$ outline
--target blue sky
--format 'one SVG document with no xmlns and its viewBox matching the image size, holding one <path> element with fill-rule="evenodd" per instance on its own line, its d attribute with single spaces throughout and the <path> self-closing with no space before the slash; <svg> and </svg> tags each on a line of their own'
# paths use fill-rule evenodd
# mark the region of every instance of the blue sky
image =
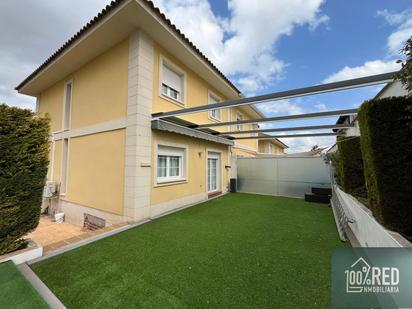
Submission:
<svg viewBox="0 0 412 309">
<path fill-rule="evenodd" d="M 247 96 L 284 90 L 311 85 L 392 71 L 398 68 L 394 61 L 400 58 L 398 51 L 407 37 L 412 35 L 412 0 L 261 0 L 257 1 L 243 0 L 153 0 L 156 4 Z M 12 105 L 32 108 L 35 101 L 31 98 L 17 95 L 12 89 L 66 40 L 107 4 L 109 0 L 75 0 L 76 4 L 61 0 L 38 0 L 23 3 L 16 1 L 4 1 L 0 3 L 0 28 L 10 30 L 0 32 L 0 40 L 4 43 L 0 48 L 0 100 Z M 364 100 L 373 97 L 381 88 L 373 86 L 367 88 L 268 103 L 260 107 L 267 116 L 276 116 L 356 107 Z M 290 152 L 306 150 L 315 144 L 325 146 L 333 144 L 334 138 L 289 139 L 283 141 L 291 147 Z M 299 124 L 334 123 L 336 118 L 274 123 L 264 127 L 294 126 Z M 25 12 L 25 19 L 17 18 L 23 8 Z"/>
<path fill-rule="evenodd" d="M 398 68 L 396 60 L 401 58 L 399 51 L 403 41 L 412 34 L 412 1 L 344 0 L 346 1 L 298 0 L 263 0 L 254 2 L 238 0 L 228 2 L 209 0 L 209 7 L 201 0 L 191 0 L 185 3 L 178 0 L 167 1 L 157 0 L 156 2 L 179 27 L 224 71 L 247 96 L 278 91 L 392 71 Z M 372 86 L 367 88 L 279 101 L 258 106 L 268 116 L 275 116 L 358 107 L 364 100 L 372 98 L 382 86 Z M 322 138 L 286 139 L 282 140 L 291 147 L 290 152 L 303 151 L 314 145 L 328 146 L 334 143 L 335 137 L 320 137 Z M 262 124 L 263 128 L 302 125 L 327 124 L 336 122 L 337 117 L 312 120 Z M 207 39 L 217 32 L 220 36 L 218 42 Z M 244 53 L 234 51 L 230 41 L 237 41 L 233 44 Z M 189 11 L 191 16 L 179 17 L 182 11 Z M 245 52 L 250 47 L 252 52 Z"/>
</svg>

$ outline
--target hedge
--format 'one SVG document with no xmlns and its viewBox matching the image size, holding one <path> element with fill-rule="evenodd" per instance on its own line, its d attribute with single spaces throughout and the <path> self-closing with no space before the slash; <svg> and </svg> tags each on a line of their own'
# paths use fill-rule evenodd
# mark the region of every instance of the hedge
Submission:
<svg viewBox="0 0 412 309">
<path fill-rule="evenodd" d="M 367 101 L 363 103 L 358 114 L 358 118 L 361 132 L 361 146 L 364 163 L 364 170 L 368 193 L 369 205 L 375 217 L 384 225 L 390 229 L 408 234 L 412 233 L 412 125 L 412 99 L 405 97 L 392 97 Z"/>
<path fill-rule="evenodd" d="M 49 141 L 49 119 L 35 117 L 34 113 L 29 110 L 25 110 L 0 104 L 0 255 L 25 247 L 26 242 L 22 237 L 38 225 L 40 215 L 42 199 L 42 193 L 45 182 L 48 164 Z"/>
<path fill-rule="evenodd" d="M 342 187 L 344 191 L 356 195 L 365 196 L 365 181 L 363 171 L 363 165 L 362 154 L 360 144 L 360 137 L 345 137 L 341 136 L 337 138 L 339 158 L 338 163 L 338 171 L 339 183 Z"/>
</svg>

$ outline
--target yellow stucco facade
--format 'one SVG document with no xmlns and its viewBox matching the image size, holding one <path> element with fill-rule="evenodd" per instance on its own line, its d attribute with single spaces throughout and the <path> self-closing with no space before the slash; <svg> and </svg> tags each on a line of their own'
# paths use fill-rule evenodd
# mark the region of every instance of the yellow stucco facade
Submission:
<svg viewBox="0 0 412 309">
<path fill-rule="evenodd" d="M 127 95 L 128 77 L 127 73 L 128 67 L 128 39 L 110 49 L 109 51 L 101 55 L 87 65 L 81 68 L 68 78 L 73 80 L 73 100 L 71 128 L 79 128 L 120 118 L 127 116 Z"/>
<path fill-rule="evenodd" d="M 39 103 L 38 108 L 38 112 L 41 117 L 47 115 L 51 118 L 50 127 L 51 132 L 61 131 L 62 127 L 63 104 L 64 96 L 64 81 L 62 80 L 42 92 L 38 97 L 38 101 Z"/>
<path fill-rule="evenodd" d="M 110 220 L 138 220 L 206 199 L 214 195 L 227 192 L 231 173 L 230 167 L 234 156 L 255 156 L 259 151 L 258 140 L 240 140 L 231 148 L 226 139 L 223 144 L 181 134 L 150 129 L 151 113 L 163 112 L 208 104 L 211 95 L 220 102 L 238 98 L 239 94 L 228 84 L 214 76 L 206 82 L 198 67 L 208 65 L 198 62 L 195 67 L 177 56 L 145 34 L 136 29 L 136 31 L 78 67 L 72 72 L 63 74 L 38 93 L 38 113 L 42 115 L 49 114 L 51 122 L 52 143 L 48 179 L 62 184 L 59 198 L 67 214 L 75 214 L 70 208 L 78 207 L 77 224 L 85 212 Z M 157 167 L 159 146 L 184 150 L 183 178 L 159 181 Z M 218 119 L 214 119 L 209 112 L 204 112 L 185 115 L 179 118 L 197 124 L 236 121 L 240 114 L 242 120 L 254 119 L 258 112 L 247 106 L 220 110 Z M 184 80 L 180 102 L 161 94 L 164 63 L 179 71 Z M 212 128 L 221 132 L 256 129 L 257 124 L 245 124 L 241 126 L 220 126 Z M 216 173 L 217 184 L 212 182 L 208 176 L 208 157 L 210 164 L 217 164 Z M 68 84 L 71 91 L 68 99 Z M 208 186 L 214 187 L 208 191 Z"/>
<path fill-rule="evenodd" d="M 269 140 L 259 140 L 259 153 L 266 154 L 268 154 L 279 155 L 284 153 L 284 148 L 280 147 L 277 143 L 274 142 Z"/>
<path fill-rule="evenodd" d="M 123 211 L 123 204 L 125 141 L 125 129 L 91 134 L 83 136 L 70 136 L 73 129 L 80 129 L 127 117 L 128 53 L 128 40 L 124 40 L 68 76 L 40 93 L 38 111 L 40 115 L 48 114 L 51 119 L 51 132 L 57 134 L 63 131 L 63 120 L 65 93 L 65 82 L 72 81 L 72 100 L 70 118 L 70 130 L 64 131 L 68 135 L 67 186 L 66 194 L 62 198 L 63 200 L 115 214 L 122 215 Z M 60 183 L 62 175 L 62 136 L 60 136 L 51 148 L 49 172 L 49 178 Z"/>
<path fill-rule="evenodd" d="M 155 43 L 154 46 L 154 67 L 153 90 L 153 113 L 170 111 L 188 107 L 193 107 L 208 104 L 208 94 L 210 90 L 212 92 L 223 101 L 228 99 L 203 80 L 189 68 L 182 63 L 162 47 Z M 161 83 L 160 74 L 161 76 L 161 65 L 162 61 L 166 62 L 174 66 L 182 72 L 185 80 L 184 91 L 182 102 L 175 101 L 162 95 L 160 91 Z M 215 120 L 210 119 L 207 112 L 202 112 L 180 116 L 183 119 L 197 124 L 208 123 Z M 226 109 L 221 110 L 221 121 L 229 121 L 229 111 Z M 219 127 L 217 130 L 226 131 L 228 127 Z"/>
<path fill-rule="evenodd" d="M 123 211 L 124 168 L 125 129 L 120 130 L 111 131 L 85 136 L 71 138 L 69 144 L 68 176 L 67 185 L 67 193 L 64 199 L 74 203 L 121 215 Z"/>
<path fill-rule="evenodd" d="M 160 204 L 175 199 L 207 192 L 207 177 L 206 173 L 207 169 L 207 161 L 208 152 L 220 153 L 220 172 L 221 170 L 219 189 L 218 191 L 223 192 L 227 189 L 229 181 L 229 170 L 224 166 L 229 166 L 228 146 L 180 135 L 163 132 L 153 132 L 152 157 L 153 166 L 151 179 L 152 184 L 151 191 L 151 205 Z M 185 167 L 185 180 L 180 182 L 161 184 L 156 184 L 156 154 L 158 145 L 175 146 L 187 149 L 187 164 Z"/>
</svg>

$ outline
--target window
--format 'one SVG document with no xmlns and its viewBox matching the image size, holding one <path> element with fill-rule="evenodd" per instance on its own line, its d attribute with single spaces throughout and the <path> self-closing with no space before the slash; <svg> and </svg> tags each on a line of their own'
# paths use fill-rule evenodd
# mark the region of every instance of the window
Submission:
<svg viewBox="0 0 412 309">
<path fill-rule="evenodd" d="M 243 119 L 243 118 L 242 114 L 238 112 L 236 115 L 236 121 L 242 121 Z M 240 131 L 242 130 L 242 124 L 237 124 L 237 130 Z"/>
<path fill-rule="evenodd" d="M 184 76 L 183 72 L 182 72 L 170 64 L 166 63 L 164 59 L 162 59 L 162 69 L 161 92 L 162 95 L 172 99 L 181 103 L 183 102 L 183 94 Z"/>
<path fill-rule="evenodd" d="M 71 115 L 72 95 L 72 85 L 73 85 L 71 81 L 65 83 L 65 90 L 64 94 L 65 96 L 64 100 L 63 117 L 63 130 L 65 130 L 70 129 Z"/>
<path fill-rule="evenodd" d="M 221 100 L 217 96 L 210 92 L 209 91 L 208 98 L 208 104 L 215 104 L 220 102 Z M 219 120 L 220 122 L 220 109 L 216 109 L 214 110 L 210 110 L 209 113 L 209 117 L 215 120 Z"/>
<path fill-rule="evenodd" d="M 69 141 L 66 137 L 62 142 L 62 158 L 61 177 L 61 186 L 60 190 L 61 194 L 65 194 L 66 193 L 67 185 L 67 180 L 68 160 L 68 153 Z"/>
<path fill-rule="evenodd" d="M 269 144 L 269 153 L 272 153 L 273 148 L 272 144 Z"/>
<path fill-rule="evenodd" d="M 157 183 L 165 182 L 178 181 L 184 180 L 184 173 L 185 149 L 183 148 L 164 146 L 158 145 L 157 166 Z"/>
</svg>

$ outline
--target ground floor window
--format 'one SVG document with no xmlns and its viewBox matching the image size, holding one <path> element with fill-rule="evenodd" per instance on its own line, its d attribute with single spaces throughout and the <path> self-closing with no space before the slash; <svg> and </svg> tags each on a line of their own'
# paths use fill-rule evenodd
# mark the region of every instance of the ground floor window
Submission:
<svg viewBox="0 0 412 309">
<path fill-rule="evenodd" d="M 158 145 L 157 164 L 157 182 L 162 182 L 179 181 L 185 178 L 184 170 L 185 150 L 184 148 L 173 147 Z"/>
</svg>

